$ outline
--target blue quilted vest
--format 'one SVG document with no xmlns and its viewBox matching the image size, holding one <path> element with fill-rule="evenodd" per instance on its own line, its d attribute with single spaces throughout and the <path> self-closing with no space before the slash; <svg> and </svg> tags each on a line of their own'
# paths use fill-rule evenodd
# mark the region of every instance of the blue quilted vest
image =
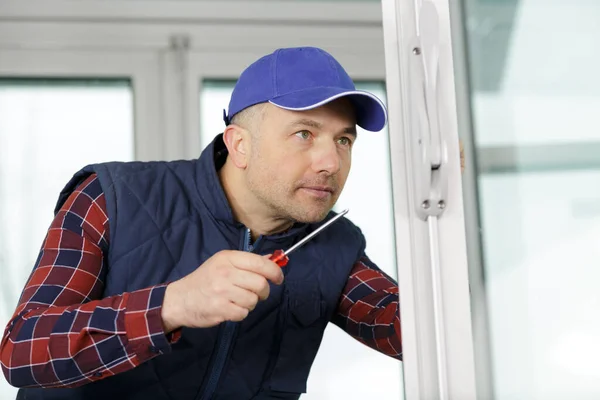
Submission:
<svg viewBox="0 0 600 400">
<path fill-rule="evenodd" d="M 227 322 L 208 329 L 183 328 L 180 340 L 171 346 L 171 352 L 156 357 L 127 372 L 73 389 L 21 389 L 18 399 L 128 399 L 193 400 L 297 399 L 305 391 L 308 374 L 322 339 L 324 329 L 335 311 L 350 270 L 364 250 L 365 242 L 360 230 L 343 217 L 292 255 L 289 264 L 284 268 L 285 282 L 280 286 L 272 285 L 269 298 L 258 305 L 244 321 L 237 323 Z M 247 228 L 234 220 L 217 174 L 226 157 L 226 150 L 220 134 L 203 152 L 200 158 L 193 161 L 109 163 L 87 166 L 76 174 L 62 192 L 57 205 L 57 210 L 79 183 L 93 171 L 98 175 L 105 193 L 110 223 L 110 248 L 107 255 L 109 269 L 104 296 L 115 295 L 178 279 L 190 273 L 216 252 L 226 249 L 244 250 L 264 254 L 289 247 L 321 224 L 297 225 L 284 234 L 262 237 L 251 245 Z"/>
</svg>

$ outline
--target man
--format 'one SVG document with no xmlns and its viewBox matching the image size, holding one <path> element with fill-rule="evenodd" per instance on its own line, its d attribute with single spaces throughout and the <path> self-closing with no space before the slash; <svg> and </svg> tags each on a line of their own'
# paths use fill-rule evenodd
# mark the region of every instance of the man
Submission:
<svg viewBox="0 0 600 400">
<path fill-rule="evenodd" d="M 402 359 L 397 284 L 367 259 L 363 234 L 347 219 L 341 218 L 291 255 L 288 265 L 282 268 L 268 259 L 275 250 L 289 248 L 335 215 L 331 210 L 339 196 L 349 173 L 357 124 L 369 131 L 380 131 L 386 123 L 386 111 L 380 100 L 370 93 L 358 91 L 340 64 L 322 49 L 304 47 L 278 50 L 256 61 L 242 73 L 231 97 L 225 128 L 195 161 L 110 163 L 88 166 L 77 173 L 60 194 L 54 219 L 15 312 L 4 333 L 0 350 L 1 367 L 8 382 L 21 388 L 20 399 L 297 399 L 306 389 L 307 378 L 328 321 L 333 322 L 361 342 L 392 357 Z"/>
</svg>

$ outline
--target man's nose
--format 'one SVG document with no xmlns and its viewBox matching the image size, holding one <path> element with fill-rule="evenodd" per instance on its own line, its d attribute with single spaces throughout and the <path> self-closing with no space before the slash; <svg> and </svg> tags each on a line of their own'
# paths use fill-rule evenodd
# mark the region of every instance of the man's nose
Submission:
<svg viewBox="0 0 600 400">
<path fill-rule="evenodd" d="M 340 170 L 341 166 L 341 158 L 338 152 L 338 149 L 335 143 L 329 144 L 322 144 L 317 148 L 315 149 L 315 153 L 313 157 L 313 169 L 316 173 L 320 173 L 324 172 L 330 175 L 336 174 Z"/>
</svg>

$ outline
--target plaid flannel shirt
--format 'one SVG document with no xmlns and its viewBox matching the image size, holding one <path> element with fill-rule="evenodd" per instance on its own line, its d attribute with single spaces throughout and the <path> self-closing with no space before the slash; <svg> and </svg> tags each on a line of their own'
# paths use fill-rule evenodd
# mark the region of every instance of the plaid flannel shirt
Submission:
<svg viewBox="0 0 600 400">
<path fill-rule="evenodd" d="M 180 337 L 180 330 L 165 336 L 161 315 L 161 309 L 166 283 L 120 295 L 102 298 L 107 269 L 105 257 L 109 244 L 109 225 L 104 194 L 96 175 L 91 175 L 73 192 L 54 218 L 41 249 L 33 271 L 23 291 L 16 310 L 5 330 L 0 346 L 0 364 L 8 382 L 19 387 L 74 387 L 126 371 L 153 357 L 170 352 L 171 346 Z M 357 262 L 352 270 L 340 300 L 338 311 L 332 321 L 359 341 L 389 356 L 402 359 L 401 345 L 398 286 L 366 257 Z"/>
</svg>

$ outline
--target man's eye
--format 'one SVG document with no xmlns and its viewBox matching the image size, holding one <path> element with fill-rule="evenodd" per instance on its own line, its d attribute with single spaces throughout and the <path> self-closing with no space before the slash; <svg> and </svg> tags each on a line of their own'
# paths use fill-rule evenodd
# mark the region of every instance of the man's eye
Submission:
<svg viewBox="0 0 600 400">
<path fill-rule="evenodd" d="M 338 139 L 338 143 L 344 146 L 347 146 L 351 144 L 352 143 L 350 139 L 347 137 L 342 137 Z"/>
<path fill-rule="evenodd" d="M 296 137 L 297 136 L 302 139 L 306 140 L 310 138 L 310 132 L 305 130 L 304 131 L 300 131 L 296 133 Z"/>
</svg>

